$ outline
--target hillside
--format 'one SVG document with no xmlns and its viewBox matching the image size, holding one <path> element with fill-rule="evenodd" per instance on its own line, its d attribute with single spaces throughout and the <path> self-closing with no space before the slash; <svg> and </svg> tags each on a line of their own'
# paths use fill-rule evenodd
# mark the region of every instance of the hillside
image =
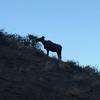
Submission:
<svg viewBox="0 0 100 100">
<path fill-rule="evenodd" d="M 100 100 L 100 76 L 98 71 L 93 68 L 89 66 L 80 66 L 77 62 L 71 61 L 65 61 L 67 62 L 60 61 L 54 58 L 47 57 L 39 48 L 39 44 L 38 46 L 36 46 L 34 41 L 33 40 L 37 37 L 30 35 L 29 39 L 27 38 L 23 38 L 17 35 L 10 35 L 4 32 L 0 32 L 0 100 Z"/>
</svg>

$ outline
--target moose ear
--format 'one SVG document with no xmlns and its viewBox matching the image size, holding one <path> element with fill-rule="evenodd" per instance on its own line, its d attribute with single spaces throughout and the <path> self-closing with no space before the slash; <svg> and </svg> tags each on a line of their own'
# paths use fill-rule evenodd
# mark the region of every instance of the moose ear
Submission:
<svg viewBox="0 0 100 100">
<path fill-rule="evenodd" d="M 44 38 L 46 37 L 42 36 L 43 39 L 46 39 Z"/>
</svg>

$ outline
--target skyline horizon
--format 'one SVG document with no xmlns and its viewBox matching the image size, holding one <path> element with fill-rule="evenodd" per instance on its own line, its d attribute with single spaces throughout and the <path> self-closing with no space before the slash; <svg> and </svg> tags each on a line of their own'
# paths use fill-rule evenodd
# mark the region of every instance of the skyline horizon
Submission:
<svg viewBox="0 0 100 100">
<path fill-rule="evenodd" d="M 100 1 L 98 0 L 71 0 L 36 0 L 8 0 L 10 1 L 5 0 L 1 0 L 0 13 L 1 11 L 0 22 L 0 29 L 5 28 L 5 32 L 6 31 L 10 33 L 17 33 L 23 36 L 28 35 L 26 34 L 31 33 L 34 35 L 40 36 L 44 35 L 45 36 L 47 40 L 51 40 L 55 43 L 61 44 L 63 48 L 62 54 L 63 58 L 63 60 L 73 60 L 78 61 L 82 65 L 86 65 L 99 66 L 99 70 L 100 68 L 100 63 L 99 58 L 100 60 L 100 53 L 99 55 L 100 49 L 100 45 L 99 47 L 100 39 Z M 56 54 L 51 52 L 50 55 L 56 55 Z"/>
<path fill-rule="evenodd" d="M 76 62 L 82 66 L 86 66 L 90 65 L 92 67 L 96 67 L 98 70 L 100 66 L 100 64 L 95 63 L 95 64 L 84 63 L 83 61 L 83 63 L 79 61 L 81 60 L 69 57 L 69 60 L 66 55 L 66 53 L 65 55 L 62 51 L 63 56 L 62 54 L 62 61 L 66 62 L 67 61 L 71 61 L 71 60 Z M 8 32 L 8 34 L 17 34 L 23 37 L 25 37 L 29 34 L 39 37 L 44 36 L 44 35 L 38 33 L 38 35 L 35 33 L 29 32 L 31 33 L 25 32 L 27 33 L 20 33 L 22 32 L 18 33 L 19 32 L 15 33 L 17 32 L 14 33 L 6 31 L 6 28 L 1 28 L 6 32 Z M 57 55 L 56 52 L 53 52 L 51 50 L 49 56 L 52 57 L 56 57 L 57 59 Z M 53 40 L 46 37 L 45 36 L 45 40 L 49 40 L 52 41 L 54 43 L 60 44 L 62 46 L 62 50 L 63 52 L 63 47 L 59 42 L 55 42 L 55 40 L 53 41 Z M 42 42 L 41 44 L 40 42 L 41 48 L 46 55 L 46 50 L 44 48 Z M 57 41 L 57 40 L 56 39 L 56 41 Z"/>
</svg>

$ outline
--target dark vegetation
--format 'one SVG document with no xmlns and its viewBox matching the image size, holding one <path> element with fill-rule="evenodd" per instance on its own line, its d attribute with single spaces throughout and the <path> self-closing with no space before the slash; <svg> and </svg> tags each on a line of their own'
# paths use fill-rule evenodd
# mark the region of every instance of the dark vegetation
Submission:
<svg viewBox="0 0 100 100">
<path fill-rule="evenodd" d="M 0 100 L 100 100 L 100 76 L 98 70 L 89 66 L 80 66 L 79 63 L 72 61 L 68 61 L 64 62 L 56 59 L 48 57 L 40 48 L 40 45 L 35 43 L 35 39 L 37 39 L 37 37 L 32 35 L 29 35 L 25 37 L 22 37 L 16 34 L 9 34 L 3 31 L 0 31 Z"/>
</svg>

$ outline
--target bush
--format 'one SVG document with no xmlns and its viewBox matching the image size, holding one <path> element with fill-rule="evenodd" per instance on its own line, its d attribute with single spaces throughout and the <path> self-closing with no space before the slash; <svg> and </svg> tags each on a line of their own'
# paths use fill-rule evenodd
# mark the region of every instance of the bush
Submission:
<svg viewBox="0 0 100 100">
<path fill-rule="evenodd" d="M 28 48 L 35 49 L 36 53 L 37 54 L 41 56 L 45 54 L 44 53 L 41 49 L 41 46 L 38 42 L 37 44 L 35 40 L 37 39 L 37 36 L 36 36 L 29 34 L 25 37 L 23 37 L 17 34 L 9 34 L 3 30 L 0 30 L 0 45 L 5 46 L 10 46 L 8 47 L 17 49 L 22 48 Z"/>
</svg>

